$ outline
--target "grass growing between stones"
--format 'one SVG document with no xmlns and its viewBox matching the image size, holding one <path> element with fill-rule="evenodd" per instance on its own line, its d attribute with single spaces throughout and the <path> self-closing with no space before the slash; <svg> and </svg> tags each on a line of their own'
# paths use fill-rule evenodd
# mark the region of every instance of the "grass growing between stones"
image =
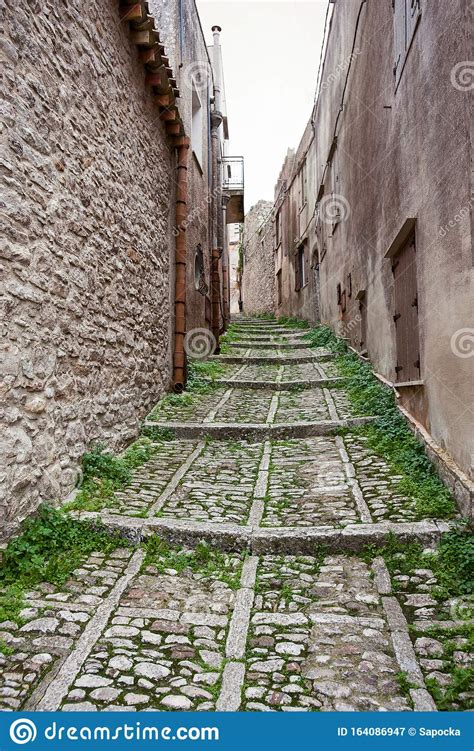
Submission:
<svg viewBox="0 0 474 751">
<path fill-rule="evenodd" d="M 221 363 L 208 361 L 191 361 L 188 363 L 187 384 L 186 388 L 188 392 L 202 394 L 211 393 L 216 385 L 213 381 L 225 375 L 225 368 Z"/>
<path fill-rule="evenodd" d="M 299 329 L 309 329 L 309 324 L 307 321 L 300 319 L 296 317 L 287 317 L 283 316 L 278 319 L 278 323 L 282 325 L 282 326 L 286 326 L 290 328 Z"/>
<path fill-rule="evenodd" d="M 420 543 L 414 542 L 409 544 L 400 542 L 393 534 L 389 536 L 387 544 L 380 548 L 371 545 L 363 552 L 362 556 L 368 563 L 378 556 L 383 556 L 392 579 L 392 586 L 395 591 L 400 591 L 401 587 L 393 577 L 399 575 L 409 576 L 416 569 L 431 569 L 439 584 L 431 590 L 431 595 L 441 602 L 449 598 L 474 594 L 474 536 L 467 526 L 459 524 L 456 528 L 443 535 L 436 550 L 430 551 L 425 551 Z"/>
<path fill-rule="evenodd" d="M 163 574 L 169 569 L 175 571 L 179 574 L 188 569 L 203 578 L 213 578 L 223 582 L 233 590 L 237 590 L 240 585 L 241 566 L 242 562 L 236 567 L 234 558 L 203 543 L 198 544 L 196 548 L 191 550 L 171 545 L 157 536 L 152 536 L 145 544 L 146 553 L 142 568 L 142 572 L 151 566 L 155 569 L 156 573 Z"/>
<path fill-rule="evenodd" d="M 348 398 L 356 414 L 376 417 L 375 422 L 350 431 L 355 435 L 365 435 L 368 440 L 368 446 L 385 460 L 394 474 L 403 476 L 398 485 L 399 492 L 414 500 L 418 520 L 429 517 L 438 518 L 454 518 L 456 511 L 455 503 L 450 493 L 438 477 L 421 444 L 411 432 L 405 420 L 398 410 L 393 391 L 379 382 L 374 375 L 370 364 L 362 361 L 348 349 L 346 344 L 335 336 L 328 326 L 321 326 L 311 330 L 305 338 L 312 345 L 329 349 L 337 355 L 336 364 L 339 375 L 347 379 L 344 388 Z"/>
<path fill-rule="evenodd" d="M 142 437 L 134 443 L 121 455 L 117 457 L 105 452 L 104 446 L 100 445 L 85 454 L 82 461 L 82 483 L 79 491 L 74 500 L 64 506 L 65 510 L 98 511 L 115 506 L 114 496 L 116 491 L 127 486 L 132 479 L 132 470 L 144 464 L 159 450 L 158 446 L 146 437 Z"/>
<path fill-rule="evenodd" d="M 120 536 L 111 534 L 89 523 L 74 520 L 61 511 L 46 506 L 41 508 L 37 516 L 26 521 L 19 537 L 11 540 L 3 554 L 0 575 L 0 622 L 10 620 L 21 623 L 20 613 L 23 607 L 24 594 L 41 582 L 46 582 L 60 586 L 64 584 L 83 559 L 95 551 L 107 553 L 126 544 Z"/>
</svg>

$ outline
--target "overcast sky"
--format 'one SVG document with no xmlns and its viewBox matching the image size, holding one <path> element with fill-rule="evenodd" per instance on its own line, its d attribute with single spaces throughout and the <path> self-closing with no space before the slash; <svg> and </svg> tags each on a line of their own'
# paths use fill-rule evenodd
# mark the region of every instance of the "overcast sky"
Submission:
<svg viewBox="0 0 474 751">
<path fill-rule="evenodd" d="M 221 41 L 223 54 L 231 154 L 245 156 L 246 186 L 246 210 L 260 199 L 272 200 L 274 188 L 287 149 L 298 145 L 312 110 L 323 31 L 327 0 L 200 0 L 196 0 L 207 42 L 212 43 L 211 27 L 216 24 L 222 27 Z"/>
</svg>

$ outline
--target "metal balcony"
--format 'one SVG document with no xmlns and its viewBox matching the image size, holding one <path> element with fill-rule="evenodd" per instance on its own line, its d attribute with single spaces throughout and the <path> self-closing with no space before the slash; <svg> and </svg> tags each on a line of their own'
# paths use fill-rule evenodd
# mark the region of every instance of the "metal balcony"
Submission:
<svg viewBox="0 0 474 751">
<path fill-rule="evenodd" d="M 244 157 L 226 156 L 222 158 L 222 183 L 223 193 L 227 201 L 227 205 L 226 220 L 227 224 L 236 223 L 240 223 L 244 221 Z"/>
</svg>

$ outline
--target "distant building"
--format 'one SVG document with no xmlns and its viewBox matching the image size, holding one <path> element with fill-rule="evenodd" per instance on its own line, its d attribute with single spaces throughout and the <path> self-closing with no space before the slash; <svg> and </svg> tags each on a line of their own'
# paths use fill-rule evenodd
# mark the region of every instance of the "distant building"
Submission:
<svg viewBox="0 0 474 751">
<path fill-rule="evenodd" d="M 256 315 L 264 313 L 273 313 L 275 308 L 275 275 L 273 255 L 273 230 L 272 215 L 273 203 L 266 201 L 260 201 L 250 209 L 245 218 L 242 247 L 242 292 L 243 312 L 247 315 Z"/>
</svg>

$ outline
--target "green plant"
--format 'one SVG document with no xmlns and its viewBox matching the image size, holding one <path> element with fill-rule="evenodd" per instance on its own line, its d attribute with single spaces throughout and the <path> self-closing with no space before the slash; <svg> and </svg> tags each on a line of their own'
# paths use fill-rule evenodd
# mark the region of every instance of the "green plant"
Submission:
<svg viewBox="0 0 474 751">
<path fill-rule="evenodd" d="M 72 519 L 63 512 L 44 505 L 39 511 L 37 517 L 28 519 L 23 526 L 21 535 L 10 542 L 3 554 L 0 575 L 0 621 L 9 620 L 17 621 L 23 605 L 23 593 L 42 581 L 62 586 L 84 557 L 97 550 L 109 552 L 117 547 L 127 545 L 119 535 L 111 535 L 99 527 Z"/>
<path fill-rule="evenodd" d="M 418 686 L 410 681 L 406 672 L 404 671 L 400 671 L 395 676 L 401 692 L 403 696 L 405 696 L 409 702 L 412 707 L 413 705 L 412 699 L 409 690 L 418 688 Z"/>
<path fill-rule="evenodd" d="M 278 323 L 282 325 L 282 326 L 286 326 L 290 328 L 301 329 L 309 329 L 309 323 L 305 320 L 300 319 L 296 317 L 289 317 L 283 316 L 278 318 Z"/>
<path fill-rule="evenodd" d="M 199 543 L 194 550 L 185 550 L 179 547 L 172 546 L 157 536 L 153 536 L 145 543 L 146 553 L 142 569 L 146 569 L 150 565 L 155 567 L 158 573 L 163 573 L 168 569 L 173 569 L 180 573 L 187 569 L 199 574 L 204 577 L 213 577 L 225 582 L 231 589 L 235 590 L 239 588 L 240 580 L 240 567 L 235 568 L 230 557 L 204 543 Z"/>
<path fill-rule="evenodd" d="M 14 649 L 10 647 L 6 644 L 4 640 L 0 639 L 0 654 L 4 654 L 2 655 L 7 656 L 14 654 Z"/>
<path fill-rule="evenodd" d="M 102 446 L 95 447 L 84 455 L 82 462 L 83 475 L 81 488 L 73 501 L 65 505 L 65 509 L 69 511 L 74 510 L 99 511 L 106 507 L 110 508 L 116 505 L 115 496 L 115 491 L 128 485 L 132 477 L 132 470 L 148 461 L 158 449 L 148 437 L 141 437 L 135 442 L 120 456 L 116 457 L 106 453 Z"/>
<path fill-rule="evenodd" d="M 225 366 L 218 362 L 208 361 L 191 361 L 188 363 L 187 380 L 187 390 L 192 393 L 210 393 L 215 387 L 214 381 L 225 374 Z"/>
<path fill-rule="evenodd" d="M 147 437 L 154 442 L 167 442 L 172 441 L 176 439 L 176 434 L 174 430 L 170 428 L 156 426 L 150 425 L 146 425 L 142 430 L 143 436 Z"/>
<path fill-rule="evenodd" d="M 474 669 L 470 668 L 463 668 L 455 667 L 451 674 L 451 683 L 446 686 L 441 686 L 435 678 L 425 678 L 426 685 L 433 697 L 439 710 L 444 711 L 449 711 L 459 709 L 459 697 L 472 689 L 474 681 Z M 466 710 L 474 708 L 472 699 L 467 699 L 466 706 L 462 707 Z"/>
<path fill-rule="evenodd" d="M 354 430 L 353 434 L 366 436 L 369 447 L 378 455 L 384 458 L 394 474 L 403 476 L 398 485 L 398 490 L 405 495 L 414 500 L 418 518 L 434 517 L 441 518 L 449 518 L 455 515 L 455 504 L 448 489 L 442 484 L 424 450 L 422 445 L 412 433 L 397 407 L 393 390 L 381 383 L 374 375 L 370 364 L 360 360 L 355 353 L 351 352 L 344 341 L 337 338 L 328 326 L 320 326 L 310 331 L 305 337 L 312 346 L 324 347 L 335 353 L 338 375 L 345 378 L 344 389 L 355 413 L 359 415 L 375 417 L 375 422 Z"/>
</svg>

